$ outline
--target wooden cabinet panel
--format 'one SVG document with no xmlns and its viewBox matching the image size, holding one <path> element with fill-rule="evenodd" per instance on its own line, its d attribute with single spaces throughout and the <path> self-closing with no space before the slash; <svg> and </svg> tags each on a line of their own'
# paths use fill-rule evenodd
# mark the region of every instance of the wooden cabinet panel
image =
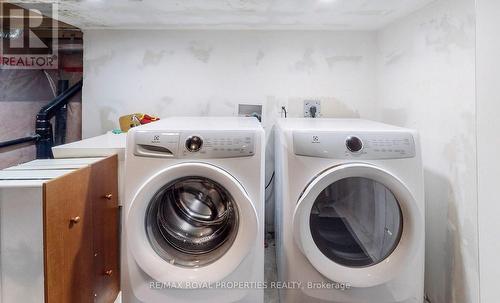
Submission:
<svg viewBox="0 0 500 303">
<path fill-rule="evenodd" d="M 93 223 L 94 263 L 94 278 L 95 302 L 103 302 L 101 303 L 113 302 L 119 290 L 120 275 L 119 266 L 119 220 L 118 193 L 117 158 L 114 156 L 94 164 L 91 168 L 91 187 L 90 191 L 91 195 L 93 210 Z"/>
<path fill-rule="evenodd" d="M 44 249 L 45 287 L 45 303 L 85 303 L 96 302 L 113 303 L 119 291 L 119 218 L 117 174 L 117 156 L 112 156 L 67 174 L 62 177 L 44 183 Z"/>
<path fill-rule="evenodd" d="M 44 183 L 44 243 L 45 275 L 45 302 L 51 303 L 60 302 L 92 302 L 92 265 L 93 261 L 92 232 L 92 209 L 88 199 L 88 187 L 91 169 L 87 167 L 75 171 L 64 176 Z"/>
</svg>

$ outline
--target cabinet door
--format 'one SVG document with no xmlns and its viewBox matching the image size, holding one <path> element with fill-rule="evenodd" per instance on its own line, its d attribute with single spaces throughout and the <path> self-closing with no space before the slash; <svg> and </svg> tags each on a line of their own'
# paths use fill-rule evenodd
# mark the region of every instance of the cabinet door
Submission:
<svg viewBox="0 0 500 303">
<path fill-rule="evenodd" d="M 91 165 L 91 178 L 90 195 L 92 202 L 93 216 L 94 268 L 94 296 L 95 302 L 109 303 L 114 301 L 119 291 L 120 274 L 119 269 L 119 224 L 120 218 L 118 202 L 118 197 L 117 156 L 112 156 Z"/>
<path fill-rule="evenodd" d="M 59 178 L 44 183 L 44 254 L 45 276 L 45 303 L 67 303 L 92 302 L 93 298 L 92 271 L 93 264 L 92 229 L 92 212 L 91 205 L 88 201 L 88 193 L 91 170 L 89 166 L 72 172 Z"/>
</svg>

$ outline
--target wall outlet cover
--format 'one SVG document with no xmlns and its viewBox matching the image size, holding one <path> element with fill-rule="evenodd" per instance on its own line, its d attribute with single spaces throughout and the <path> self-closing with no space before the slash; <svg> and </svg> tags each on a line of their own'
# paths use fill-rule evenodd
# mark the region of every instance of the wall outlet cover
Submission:
<svg viewBox="0 0 500 303">
<path fill-rule="evenodd" d="M 304 100 L 304 117 L 315 118 L 317 118 L 321 116 L 321 101 L 319 100 Z"/>
</svg>

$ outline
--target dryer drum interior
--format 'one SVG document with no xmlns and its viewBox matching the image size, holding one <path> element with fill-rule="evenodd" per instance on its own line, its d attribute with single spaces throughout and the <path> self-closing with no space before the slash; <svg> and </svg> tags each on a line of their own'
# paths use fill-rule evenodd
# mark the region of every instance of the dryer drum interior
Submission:
<svg viewBox="0 0 500 303">
<path fill-rule="evenodd" d="M 365 267 L 372 266 L 381 262 L 393 253 L 400 240 L 403 227 L 402 213 L 398 201 L 392 192 L 384 185 L 374 180 L 360 177 L 350 177 L 336 181 L 325 188 L 315 200 L 310 213 L 310 228 L 313 240 L 322 253 L 331 260 L 338 264 L 350 267 Z"/>
<path fill-rule="evenodd" d="M 161 257 L 172 264 L 184 267 L 200 267 L 212 263 L 224 255 L 230 248 L 237 234 L 239 222 L 239 215 L 237 206 L 231 194 L 220 184 L 207 178 L 194 176 L 177 179 L 162 187 L 153 197 L 148 206 L 145 220 L 147 236 L 155 252 Z"/>
</svg>

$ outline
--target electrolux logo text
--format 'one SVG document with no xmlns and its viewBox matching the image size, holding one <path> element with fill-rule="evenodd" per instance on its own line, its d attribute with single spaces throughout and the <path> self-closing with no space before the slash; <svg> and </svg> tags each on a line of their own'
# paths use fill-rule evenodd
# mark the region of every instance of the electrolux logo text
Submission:
<svg viewBox="0 0 500 303">
<path fill-rule="evenodd" d="M 58 42 L 57 4 L 51 3 L 30 3 L 0 2 L 0 65 L 0 69 L 58 69 L 58 55 L 57 57 Z"/>
</svg>

